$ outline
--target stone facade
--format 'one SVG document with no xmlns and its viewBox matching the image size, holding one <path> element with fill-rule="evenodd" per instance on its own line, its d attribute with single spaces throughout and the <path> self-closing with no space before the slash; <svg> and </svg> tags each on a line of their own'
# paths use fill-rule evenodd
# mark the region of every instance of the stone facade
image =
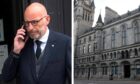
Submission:
<svg viewBox="0 0 140 84">
<path fill-rule="evenodd" d="M 106 14 L 104 24 L 101 19 L 101 15 L 99 15 L 99 17 L 95 27 L 94 27 L 88 31 L 82 34 L 77 36 L 77 39 L 75 47 L 74 66 L 74 74 L 75 78 L 92 79 L 97 79 L 95 80 L 102 79 L 107 79 L 107 81 L 111 77 L 116 80 L 127 79 L 132 80 L 136 80 L 140 79 L 140 6 L 139 8 L 132 11 L 128 11 L 128 13 L 121 15 L 117 15 L 117 12 L 116 12 L 110 8 L 106 7 Z M 109 18 L 109 14 L 111 14 L 110 16 Z"/>
</svg>

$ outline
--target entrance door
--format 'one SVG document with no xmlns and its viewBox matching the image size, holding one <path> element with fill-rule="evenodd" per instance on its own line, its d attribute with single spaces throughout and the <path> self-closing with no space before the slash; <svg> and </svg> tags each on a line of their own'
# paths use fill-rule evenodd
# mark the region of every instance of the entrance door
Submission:
<svg viewBox="0 0 140 84">
<path fill-rule="evenodd" d="M 124 78 L 129 78 L 130 76 L 130 65 L 124 65 Z"/>
</svg>

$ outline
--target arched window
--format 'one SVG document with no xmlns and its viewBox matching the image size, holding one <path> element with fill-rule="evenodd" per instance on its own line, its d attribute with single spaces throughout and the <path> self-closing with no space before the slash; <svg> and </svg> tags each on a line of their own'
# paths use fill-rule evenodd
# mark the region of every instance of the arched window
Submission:
<svg viewBox="0 0 140 84">
<path fill-rule="evenodd" d="M 88 52 L 91 53 L 92 51 L 91 44 L 89 44 L 88 47 Z"/>
<path fill-rule="evenodd" d="M 111 48 L 114 48 L 115 46 L 115 31 L 113 27 L 111 37 Z"/>
<path fill-rule="evenodd" d="M 135 47 L 135 57 L 139 56 L 138 55 L 138 51 Z"/>
<path fill-rule="evenodd" d="M 102 71 L 102 75 L 107 75 L 108 70 L 107 72 L 107 70 L 108 68 L 106 63 L 102 63 L 104 64 L 101 64 Z"/>
<path fill-rule="evenodd" d="M 128 50 L 125 51 L 126 55 L 126 58 L 130 58 L 130 56 Z"/>
<path fill-rule="evenodd" d="M 116 62 L 113 62 L 110 64 L 111 68 L 111 74 L 113 75 L 117 75 L 118 73 L 118 66 Z"/>
<path fill-rule="evenodd" d="M 86 52 L 86 48 L 87 47 L 83 46 L 83 51 L 84 55 Z"/>
<path fill-rule="evenodd" d="M 121 53 L 121 58 L 124 59 L 125 58 L 125 54 L 123 50 Z"/>
<path fill-rule="evenodd" d="M 117 58 L 116 53 L 115 51 L 114 54 L 114 58 L 112 59 L 116 59 Z"/>
</svg>

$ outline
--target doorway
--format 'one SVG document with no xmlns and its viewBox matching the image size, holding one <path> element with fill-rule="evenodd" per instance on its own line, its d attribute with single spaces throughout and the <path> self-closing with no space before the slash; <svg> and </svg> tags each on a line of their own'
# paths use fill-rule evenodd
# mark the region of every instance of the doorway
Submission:
<svg viewBox="0 0 140 84">
<path fill-rule="evenodd" d="M 130 65 L 124 65 L 124 78 L 129 78 L 130 76 Z"/>
</svg>

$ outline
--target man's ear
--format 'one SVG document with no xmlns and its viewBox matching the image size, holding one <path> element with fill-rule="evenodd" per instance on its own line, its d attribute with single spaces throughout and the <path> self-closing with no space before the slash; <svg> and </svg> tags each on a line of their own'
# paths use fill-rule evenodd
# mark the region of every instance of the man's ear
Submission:
<svg viewBox="0 0 140 84">
<path fill-rule="evenodd" d="M 46 25 L 49 25 L 50 21 L 50 16 L 48 14 L 46 17 Z"/>
</svg>

